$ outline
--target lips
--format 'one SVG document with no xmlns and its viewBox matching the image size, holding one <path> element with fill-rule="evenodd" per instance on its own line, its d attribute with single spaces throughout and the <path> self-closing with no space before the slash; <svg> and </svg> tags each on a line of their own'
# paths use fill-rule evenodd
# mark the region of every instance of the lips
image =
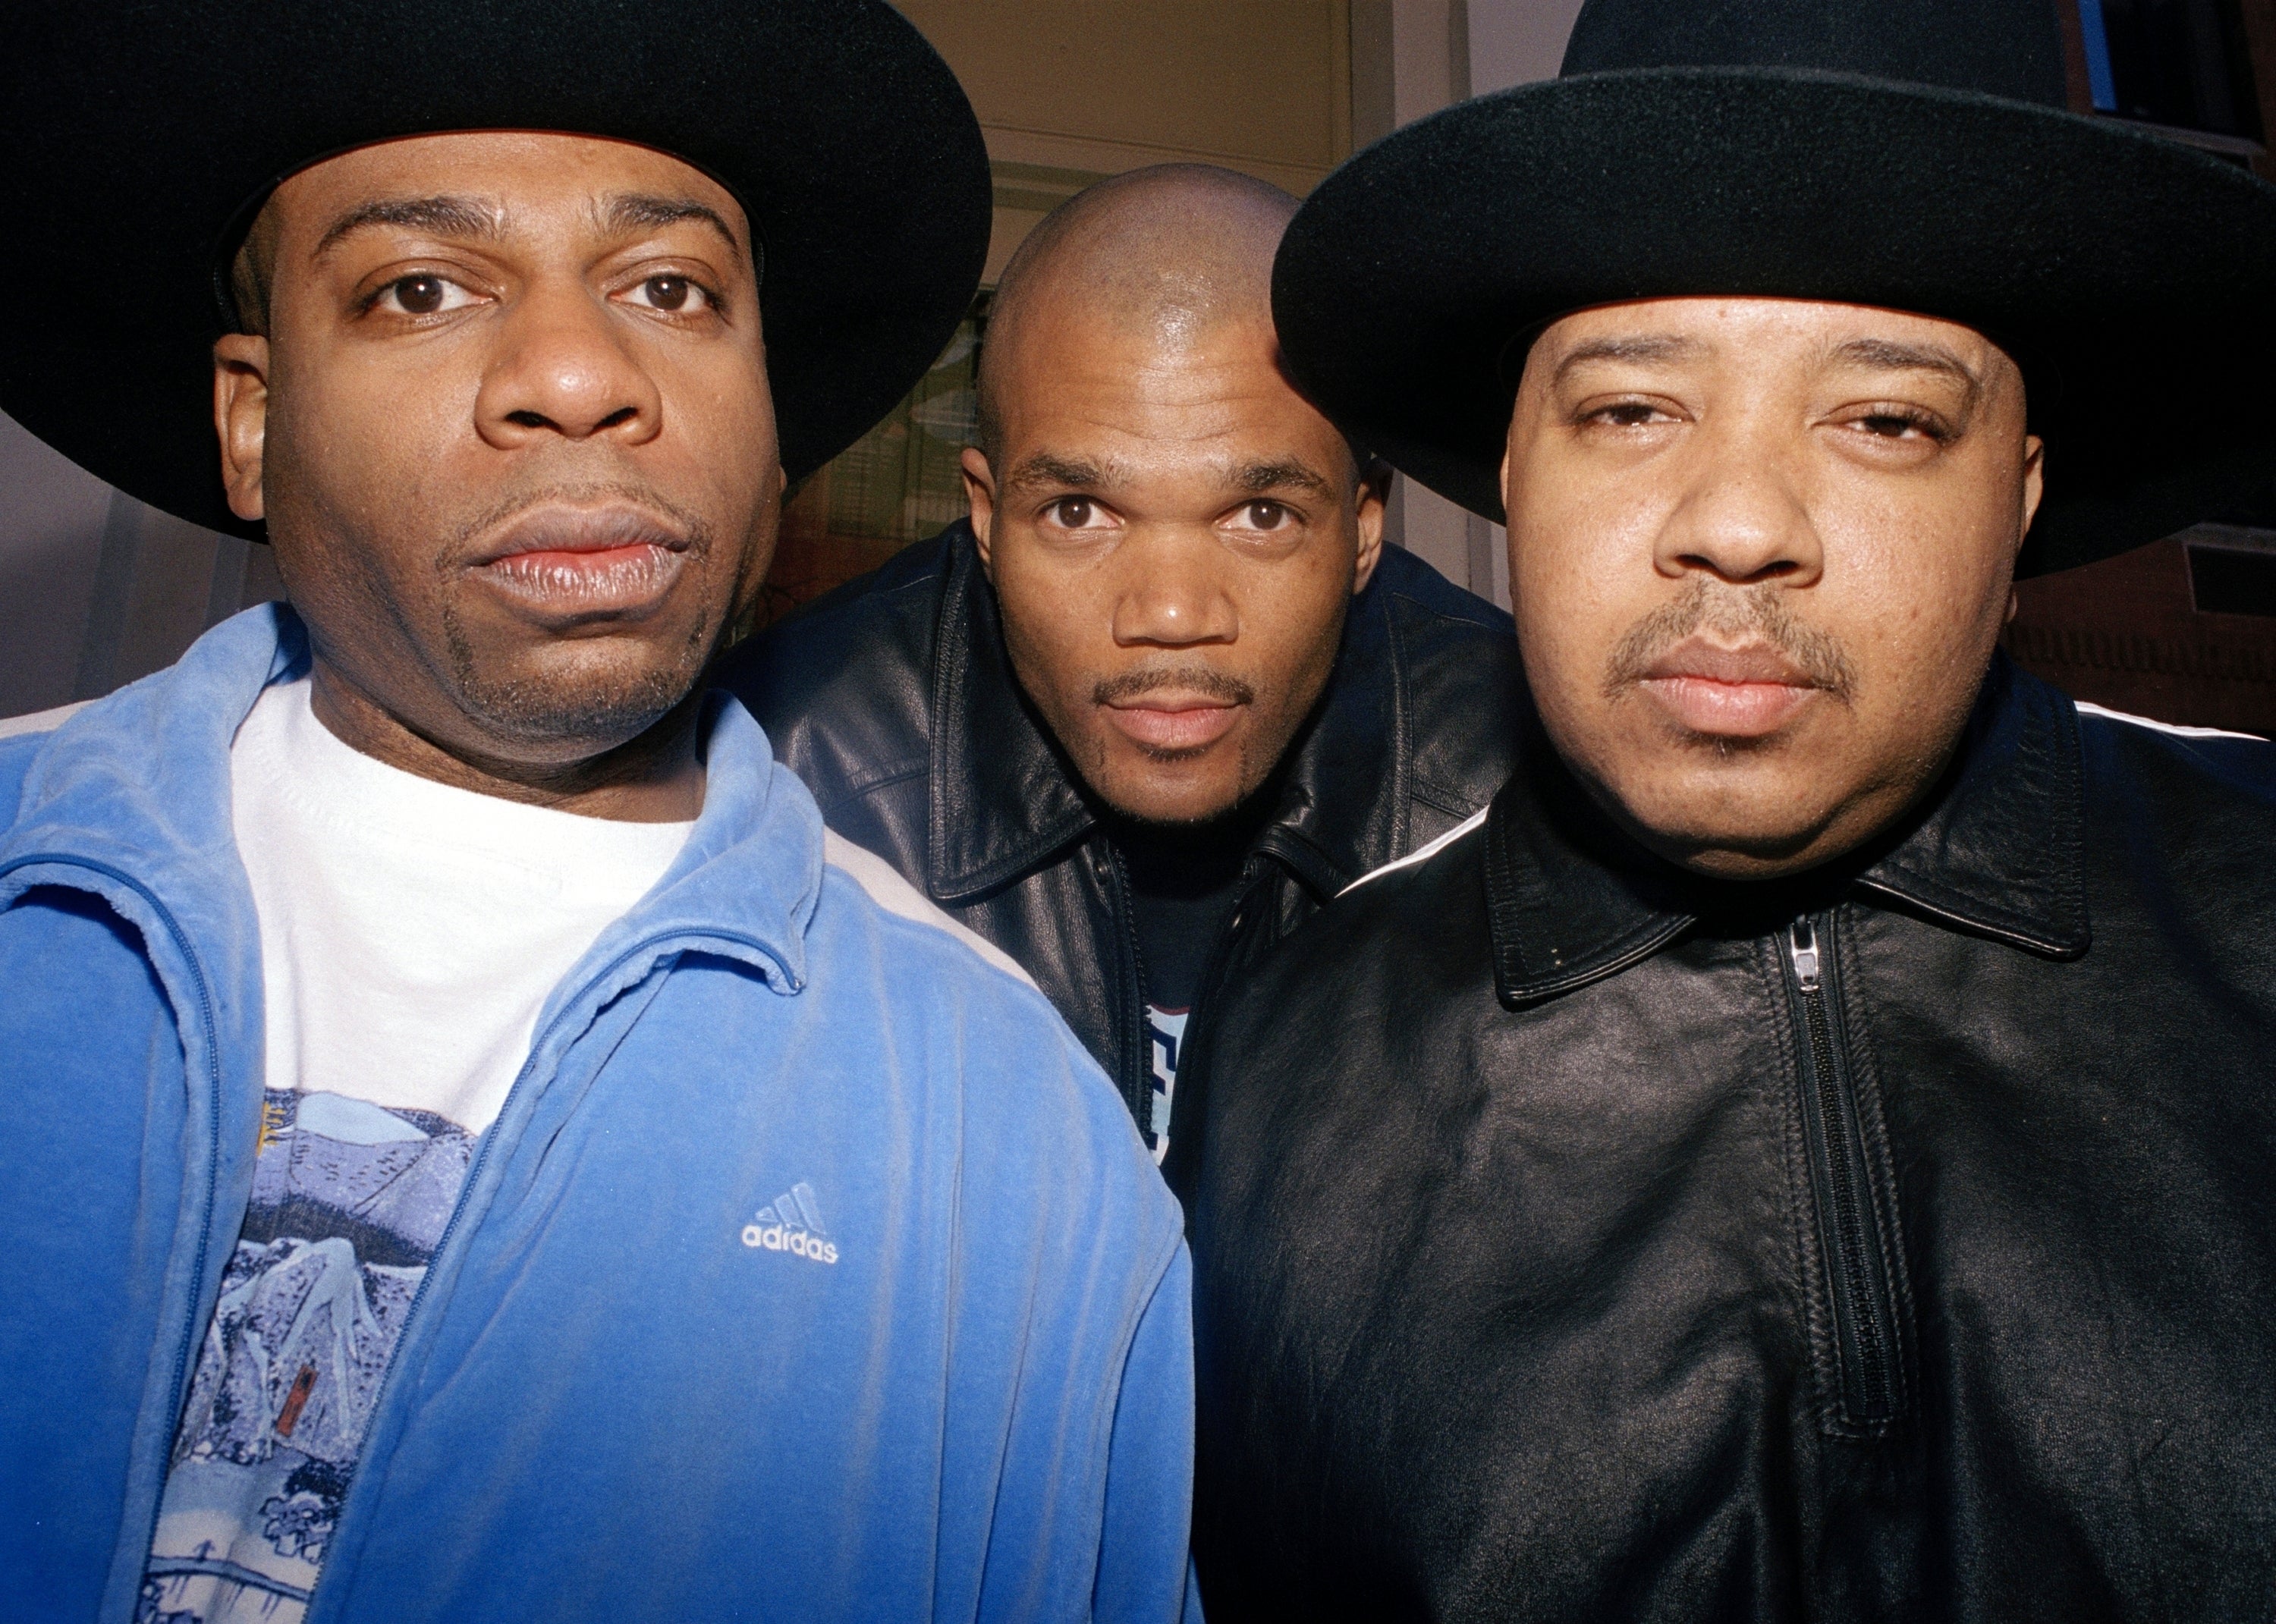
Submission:
<svg viewBox="0 0 2276 1624">
<path fill-rule="evenodd" d="M 1152 751 L 1180 751 L 1196 749 L 1215 742 L 1231 730 L 1239 716 L 1239 705 L 1212 697 L 1156 691 L 1136 699 L 1108 702 L 1104 708 L 1108 722 L 1141 747 Z"/>
<path fill-rule="evenodd" d="M 1642 674 L 1638 687 L 1685 729 L 1693 732 L 1728 738 L 1752 738 L 1768 734 L 1787 723 L 1821 691 L 1821 686 L 1788 657 L 1767 643 L 1755 642 L 1729 649 L 1696 637 L 1685 640 L 1655 660 Z"/>
<path fill-rule="evenodd" d="M 651 608 L 668 594 L 685 565 L 690 539 L 674 525 L 636 507 L 616 505 L 596 509 L 543 507 L 520 514 L 483 545 L 472 566 L 472 573 L 522 604 L 543 613 L 580 618 L 626 615 Z"/>
</svg>

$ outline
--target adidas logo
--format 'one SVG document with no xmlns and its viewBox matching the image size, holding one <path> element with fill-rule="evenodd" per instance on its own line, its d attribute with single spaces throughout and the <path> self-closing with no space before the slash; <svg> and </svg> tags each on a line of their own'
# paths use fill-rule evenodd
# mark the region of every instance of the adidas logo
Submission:
<svg viewBox="0 0 2276 1624">
<path fill-rule="evenodd" d="M 827 1238 L 813 1188 L 803 1180 L 755 1214 L 755 1221 L 743 1227 L 740 1239 L 747 1247 L 789 1252 L 822 1264 L 835 1264 L 838 1260 L 838 1248 Z"/>
</svg>

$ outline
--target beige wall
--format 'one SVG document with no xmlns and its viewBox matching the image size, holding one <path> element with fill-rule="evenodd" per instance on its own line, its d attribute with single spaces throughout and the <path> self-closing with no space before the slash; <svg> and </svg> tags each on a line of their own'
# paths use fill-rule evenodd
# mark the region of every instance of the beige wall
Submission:
<svg viewBox="0 0 2276 1624">
<path fill-rule="evenodd" d="M 987 276 L 991 282 L 1018 242 L 1047 209 L 1099 178 L 1148 164 L 1184 160 L 1213 163 L 1258 176 L 1301 195 L 1352 149 L 1350 0 L 896 0 L 956 71 L 983 126 L 996 177 L 996 225 Z"/>
</svg>

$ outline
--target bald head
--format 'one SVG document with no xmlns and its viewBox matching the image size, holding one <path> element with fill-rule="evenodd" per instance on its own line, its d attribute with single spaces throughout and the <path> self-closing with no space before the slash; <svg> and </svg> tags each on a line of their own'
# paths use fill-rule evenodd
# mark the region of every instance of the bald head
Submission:
<svg viewBox="0 0 2276 1624">
<path fill-rule="evenodd" d="M 1230 171 L 1201 164 L 1168 164 L 1132 171 L 1094 185 L 1052 212 L 1028 234 L 1005 269 L 992 306 L 979 377 L 979 444 L 992 461 L 999 450 L 1004 391 L 1041 351 L 1103 335 L 1174 350 L 1189 349 L 1228 323 L 1247 323 L 1271 332 L 1270 282 L 1274 254 L 1298 201 L 1271 184 Z"/>
</svg>

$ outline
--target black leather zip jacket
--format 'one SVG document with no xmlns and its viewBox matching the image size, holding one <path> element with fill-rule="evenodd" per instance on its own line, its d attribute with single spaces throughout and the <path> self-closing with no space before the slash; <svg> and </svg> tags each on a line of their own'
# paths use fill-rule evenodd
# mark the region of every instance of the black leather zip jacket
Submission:
<svg viewBox="0 0 2276 1624">
<path fill-rule="evenodd" d="M 1017 686 L 967 522 L 961 521 L 733 650 L 713 679 L 738 694 L 763 726 L 777 755 L 810 786 L 831 829 L 885 858 L 934 902 L 1024 966 L 1113 1080 L 1142 1127 L 1152 1082 L 1127 884 L 1086 791 Z M 1279 812 L 1256 839 L 1236 904 L 1187 1028 L 1189 1044 L 1205 1025 L 1217 987 L 1359 876 L 1441 833 L 1486 805 L 1512 767 L 1522 685 L 1509 616 L 1447 582 L 1418 558 L 1388 547 L 1369 587 L 1353 601 L 1329 687 L 1289 750 Z"/>
<path fill-rule="evenodd" d="M 1180 1081 L 1204 1119 L 1171 1147 L 1194 1228 L 1202 1439 L 1196 1544 L 1212 1624 L 1258 1618 L 1551 1620 L 2265 1620 L 2276 1616 L 2276 746 L 2097 717 L 2002 662 L 1993 672 L 1957 765 L 1928 809 L 1876 850 L 1799 884 L 1725 887 L 1681 878 L 1609 831 L 1540 742 L 1476 827 L 1341 898 L 1243 981 Z"/>
</svg>

